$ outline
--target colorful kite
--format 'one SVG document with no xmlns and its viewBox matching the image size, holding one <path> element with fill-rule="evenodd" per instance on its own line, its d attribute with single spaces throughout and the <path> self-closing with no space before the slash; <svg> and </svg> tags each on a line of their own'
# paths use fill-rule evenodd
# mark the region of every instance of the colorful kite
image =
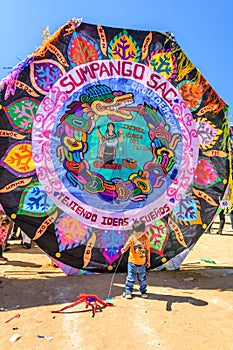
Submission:
<svg viewBox="0 0 233 350">
<path fill-rule="evenodd" d="M 119 265 L 119 271 L 126 271 L 127 258 L 120 259 L 120 250 L 130 234 L 133 221 L 137 218 L 145 222 L 151 245 L 151 268 L 177 269 L 211 222 L 226 191 L 229 179 L 229 136 L 228 107 L 184 53 L 171 33 L 131 30 L 92 25 L 76 20 L 71 20 L 52 35 L 45 31 L 43 44 L 24 61 L 18 64 L 1 83 L 0 108 L 0 185 L 0 201 L 6 213 L 47 254 L 68 274 L 102 272 L 114 269 Z"/>
</svg>

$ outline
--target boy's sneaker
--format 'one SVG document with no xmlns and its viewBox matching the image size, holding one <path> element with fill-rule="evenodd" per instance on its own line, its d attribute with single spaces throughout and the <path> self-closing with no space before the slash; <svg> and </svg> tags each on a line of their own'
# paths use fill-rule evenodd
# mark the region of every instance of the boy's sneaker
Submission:
<svg viewBox="0 0 233 350">
<path fill-rule="evenodd" d="M 143 294 L 141 295 L 143 299 L 147 299 L 148 297 L 149 296 L 145 293 L 141 293 Z"/>
<path fill-rule="evenodd" d="M 7 262 L 8 260 L 8 259 L 4 257 L 0 257 L 0 262 Z"/>
<path fill-rule="evenodd" d="M 126 299 L 132 299 L 133 298 L 132 293 L 126 293 L 125 296 Z"/>
</svg>

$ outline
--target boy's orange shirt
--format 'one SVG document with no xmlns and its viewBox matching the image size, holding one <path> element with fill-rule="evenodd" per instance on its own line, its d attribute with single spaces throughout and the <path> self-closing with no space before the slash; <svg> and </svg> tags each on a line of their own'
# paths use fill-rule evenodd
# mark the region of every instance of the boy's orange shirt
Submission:
<svg viewBox="0 0 233 350">
<path fill-rule="evenodd" d="M 145 235 L 139 238 L 136 238 L 133 234 L 129 239 L 126 245 L 128 245 L 130 249 L 129 256 L 129 262 L 130 262 L 137 265 L 142 265 L 146 263 L 146 251 L 150 249 L 150 242 L 147 236 Z"/>
</svg>

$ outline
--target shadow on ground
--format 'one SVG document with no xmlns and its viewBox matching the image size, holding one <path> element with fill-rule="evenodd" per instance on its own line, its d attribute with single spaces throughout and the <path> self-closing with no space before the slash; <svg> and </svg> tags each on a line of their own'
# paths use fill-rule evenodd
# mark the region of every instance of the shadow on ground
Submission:
<svg viewBox="0 0 233 350">
<path fill-rule="evenodd" d="M 101 299 L 106 299 L 111 294 L 112 297 L 119 296 L 123 293 L 126 274 L 124 273 L 91 275 L 71 276 L 59 276 L 59 270 L 57 270 L 57 275 L 55 271 L 32 271 L 25 271 L 5 272 L 5 276 L 0 278 L 0 308 L 13 308 L 18 304 L 21 308 L 26 308 L 50 305 L 53 305 L 53 311 L 55 304 L 71 303 L 75 302 L 80 294 L 95 294 Z M 191 289 L 202 289 L 226 291 L 233 291 L 232 281 L 233 267 L 212 267 L 185 270 L 167 271 L 148 271 L 148 287 L 171 288 L 192 294 Z M 207 305 L 205 301 L 193 298 L 192 296 L 176 296 L 168 293 L 164 294 L 156 294 L 150 293 L 150 299 L 165 301 L 167 302 L 167 310 L 170 311 L 173 303 L 180 303 L 187 302 L 196 306 L 202 306 Z"/>
</svg>

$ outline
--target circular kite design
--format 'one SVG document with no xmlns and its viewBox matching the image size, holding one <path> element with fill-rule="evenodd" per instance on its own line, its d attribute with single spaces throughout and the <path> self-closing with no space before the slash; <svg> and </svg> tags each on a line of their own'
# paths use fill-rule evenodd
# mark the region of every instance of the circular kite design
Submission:
<svg viewBox="0 0 233 350">
<path fill-rule="evenodd" d="M 111 271 L 127 271 L 127 256 L 121 257 L 121 249 L 130 235 L 133 222 L 136 218 L 146 222 L 146 231 L 151 244 L 151 268 L 177 269 L 199 238 L 210 224 L 218 210 L 220 200 L 226 198 L 225 194 L 228 189 L 230 166 L 228 107 L 183 52 L 171 34 L 96 26 L 73 19 L 52 35 L 47 35 L 43 44 L 24 61 L 19 63 L 1 83 L 0 97 L 0 202 L 8 216 L 67 274 L 78 274 Z"/>
<path fill-rule="evenodd" d="M 139 217 L 150 224 L 156 218 L 162 217 L 170 211 L 191 183 L 198 155 L 197 134 L 189 132 L 186 138 L 181 137 L 187 129 L 190 113 L 172 85 L 159 75 L 154 73 L 144 65 L 131 62 L 102 60 L 75 68 L 56 82 L 48 95 L 42 102 L 34 120 L 33 129 L 33 157 L 39 179 L 54 203 L 70 215 L 86 224 L 101 228 L 112 228 L 117 227 L 129 229 L 135 217 Z M 190 130 L 195 130 L 195 123 L 189 125 Z M 45 141 L 47 145 L 46 152 L 44 148 Z M 177 116 L 176 111 L 183 113 Z M 129 165 L 137 164 L 136 168 Z M 87 72 L 84 79 L 83 72 Z"/>
</svg>

